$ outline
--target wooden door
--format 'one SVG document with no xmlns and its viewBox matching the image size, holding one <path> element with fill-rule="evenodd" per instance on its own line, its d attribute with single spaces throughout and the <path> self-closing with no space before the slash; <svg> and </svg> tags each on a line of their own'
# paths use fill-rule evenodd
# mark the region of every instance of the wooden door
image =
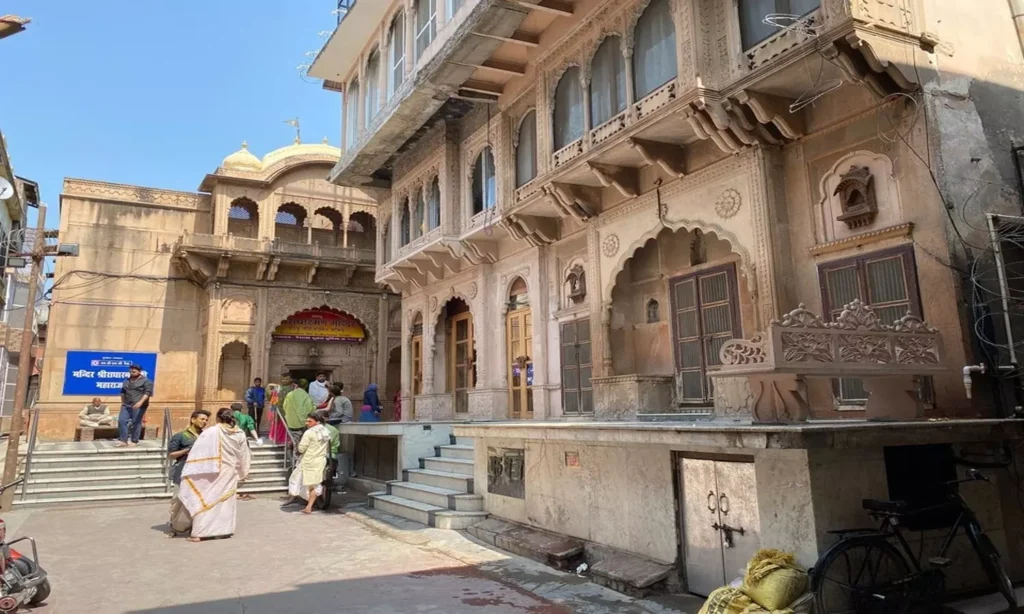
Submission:
<svg viewBox="0 0 1024 614">
<path fill-rule="evenodd" d="M 592 370 L 592 360 L 590 326 L 590 319 L 580 319 L 574 321 L 566 322 L 561 325 L 561 381 L 563 401 L 563 413 L 567 415 L 593 414 L 593 391 L 591 382 Z"/>
<path fill-rule="evenodd" d="M 409 400 L 409 420 L 415 420 L 416 411 L 415 400 L 416 396 L 422 394 L 422 335 L 416 335 L 411 338 L 412 368 L 411 397 Z"/>
<path fill-rule="evenodd" d="M 468 390 L 474 386 L 473 350 L 473 328 L 472 317 L 470 313 L 464 313 L 453 316 L 449 321 L 448 344 L 448 389 L 452 393 L 456 413 L 463 413 L 468 412 Z"/>
<path fill-rule="evenodd" d="M 532 358 L 532 314 L 529 308 L 512 311 L 507 314 L 506 329 L 506 339 L 509 391 L 509 418 L 514 419 L 533 419 L 533 407 L 532 388 L 534 376 L 534 368 Z"/>
</svg>

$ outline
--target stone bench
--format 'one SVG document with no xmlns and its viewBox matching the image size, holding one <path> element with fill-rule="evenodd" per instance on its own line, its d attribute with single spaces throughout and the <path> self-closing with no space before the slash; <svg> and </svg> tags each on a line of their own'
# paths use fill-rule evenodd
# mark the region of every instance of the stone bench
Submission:
<svg viewBox="0 0 1024 614">
<path fill-rule="evenodd" d="M 96 427 L 78 426 L 76 429 L 75 440 L 80 441 L 93 441 L 97 439 L 117 439 L 119 435 L 119 430 L 117 426 L 102 426 Z M 148 440 L 156 440 L 159 436 L 159 426 L 144 426 L 141 439 Z M 99 432 L 100 436 L 96 437 Z"/>
<path fill-rule="evenodd" d="M 723 344 L 719 355 L 722 367 L 708 374 L 715 378 L 746 378 L 753 399 L 751 408 L 756 421 L 769 423 L 806 421 L 810 414 L 806 386 L 806 378 L 860 378 L 869 395 L 865 409 L 868 419 L 908 420 L 921 418 L 923 410 L 917 391 L 920 377 L 948 374 L 950 369 L 942 364 L 940 333 L 919 318 L 909 314 L 890 325 L 882 324 L 871 308 L 856 300 L 845 306 L 835 321 L 827 323 L 801 305 L 780 320 L 772 320 L 766 331 L 750 339 L 733 339 Z"/>
</svg>

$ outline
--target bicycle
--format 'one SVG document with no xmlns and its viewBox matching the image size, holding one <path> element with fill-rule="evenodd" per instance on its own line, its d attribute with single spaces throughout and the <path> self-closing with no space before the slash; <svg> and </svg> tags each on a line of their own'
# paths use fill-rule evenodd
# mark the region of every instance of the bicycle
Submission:
<svg viewBox="0 0 1024 614">
<path fill-rule="evenodd" d="M 831 532 L 842 537 L 822 555 L 811 571 L 811 585 L 818 614 L 911 612 L 915 607 L 939 605 L 945 595 L 944 569 L 953 563 L 946 556 L 959 529 L 963 528 L 989 578 L 997 587 L 1012 609 L 1018 607 L 1012 584 L 1000 561 L 1000 555 L 981 527 L 975 515 L 959 492 L 959 484 L 974 481 L 991 482 L 977 470 L 969 469 L 966 479 L 947 482 L 948 500 L 942 504 L 913 509 L 905 502 L 864 499 L 862 505 L 872 518 L 882 522 L 878 529 L 856 529 Z M 930 557 L 924 566 L 914 553 L 901 528 L 902 522 L 910 517 L 940 510 L 950 512 L 957 517 L 945 538 L 937 556 Z"/>
</svg>

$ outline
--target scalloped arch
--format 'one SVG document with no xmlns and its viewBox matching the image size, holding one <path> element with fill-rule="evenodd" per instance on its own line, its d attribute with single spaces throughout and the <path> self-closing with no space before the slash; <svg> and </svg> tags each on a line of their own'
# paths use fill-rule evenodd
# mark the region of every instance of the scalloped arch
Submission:
<svg viewBox="0 0 1024 614">
<path fill-rule="evenodd" d="M 619 51 L 625 62 L 625 37 L 623 33 L 617 29 L 604 29 L 588 48 L 584 55 L 584 63 L 586 67 L 581 75 L 581 79 L 589 82 L 591 80 L 593 63 L 597 52 L 608 38 L 615 37 L 619 39 Z"/>
<path fill-rule="evenodd" d="M 756 277 L 756 265 L 749 252 L 740 242 L 735 235 L 716 224 L 698 220 L 675 220 L 665 219 L 665 227 L 658 224 L 649 229 L 622 251 L 620 257 L 613 268 L 606 286 L 602 291 L 602 301 L 611 301 L 612 292 L 618 276 L 635 253 L 649 241 L 656 238 L 665 228 L 677 232 L 681 229 L 689 231 L 699 229 L 705 234 L 714 234 L 721 240 L 728 242 L 733 252 L 740 256 L 740 272 L 746 278 L 748 290 L 752 293 L 756 293 L 758 287 Z"/>
</svg>

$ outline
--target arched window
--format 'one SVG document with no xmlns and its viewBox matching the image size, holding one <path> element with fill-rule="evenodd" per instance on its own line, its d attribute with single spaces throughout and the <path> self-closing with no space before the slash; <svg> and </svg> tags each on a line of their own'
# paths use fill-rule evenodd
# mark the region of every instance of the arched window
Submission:
<svg viewBox="0 0 1024 614">
<path fill-rule="evenodd" d="M 669 0 L 652 0 L 637 22 L 634 32 L 635 42 L 633 60 L 635 93 L 638 100 L 650 94 L 676 77 L 678 73 L 676 54 L 675 30 L 670 8 Z"/>
<path fill-rule="evenodd" d="M 477 157 L 473 167 L 472 180 L 473 215 L 485 210 L 494 208 L 496 204 L 496 186 L 494 160 L 490 147 L 485 147 Z"/>
<path fill-rule="evenodd" d="M 595 54 L 591 64 L 591 80 L 590 89 L 591 119 L 593 126 L 599 126 L 626 109 L 626 87 L 625 60 L 621 50 L 621 39 L 616 36 L 608 36 L 602 43 Z"/>
<path fill-rule="evenodd" d="M 231 203 L 228 214 L 228 221 L 227 225 L 228 233 L 237 236 L 251 238 L 257 238 L 259 227 L 259 223 L 258 208 L 256 203 L 246 198 L 242 197 L 235 200 Z"/>
<path fill-rule="evenodd" d="M 536 111 L 530 111 L 521 121 L 518 132 L 518 144 L 516 150 L 516 186 L 521 187 L 536 177 L 537 171 L 536 148 Z"/>
<path fill-rule="evenodd" d="M 366 74 L 365 99 L 366 97 L 364 128 L 369 126 L 379 110 L 379 83 L 380 55 L 378 50 L 374 50 L 371 54 L 367 63 Z"/>
<path fill-rule="evenodd" d="M 647 302 L 646 309 L 646 319 L 647 323 L 655 323 L 660 321 L 660 306 L 657 300 L 652 298 Z"/>
<path fill-rule="evenodd" d="M 423 191 L 420 189 L 416 191 L 413 212 L 413 222 L 411 230 L 411 235 L 413 239 L 417 238 L 424 233 L 424 219 L 425 207 Z"/>
<path fill-rule="evenodd" d="M 389 61 L 388 96 L 389 100 L 404 80 L 405 66 L 405 12 L 399 12 L 392 21 L 389 33 Z"/>
<path fill-rule="evenodd" d="M 433 40 L 436 34 L 436 0 L 418 0 L 416 4 L 416 35 L 415 39 L 416 49 L 416 57 L 417 61 L 421 58 L 423 53 L 427 47 Z"/>
<path fill-rule="evenodd" d="M 354 146 L 358 139 L 359 127 L 359 80 L 355 80 L 349 85 L 346 97 L 346 147 L 350 148 Z"/>
<path fill-rule="evenodd" d="M 554 147 L 556 151 L 561 149 L 581 138 L 584 131 L 584 119 L 583 94 L 580 79 L 580 70 L 576 67 L 571 67 L 564 72 L 557 84 L 555 96 L 554 127 Z"/>
<path fill-rule="evenodd" d="M 284 203 L 278 209 L 275 218 L 275 237 L 280 240 L 288 242 L 303 243 L 308 243 L 308 235 L 305 226 L 307 214 L 303 207 L 295 203 Z"/>
<path fill-rule="evenodd" d="M 403 202 L 400 212 L 400 224 L 401 228 L 400 245 L 403 246 L 407 245 L 410 241 L 410 223 L 409 200 L 406 198 Z"/>
<path fill-rule="evenodd" d="M 440 223 L 440 204 L 441 198 L 439 184 L 439 179 L 436 175 L 431 182 L 430 191 L 428 202 L 428 229 L 432 230 L 438 227 Z"/>
</svg>

